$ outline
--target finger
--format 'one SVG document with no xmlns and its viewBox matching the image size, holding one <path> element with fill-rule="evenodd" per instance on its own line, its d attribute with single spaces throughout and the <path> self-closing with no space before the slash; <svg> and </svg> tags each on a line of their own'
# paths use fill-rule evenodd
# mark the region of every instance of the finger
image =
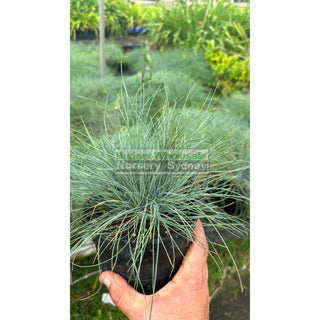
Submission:
<svg viewBox="0 0 320 320">
<path fill-rule="evenodd" d="M 194 238 L 195 243 L 202 248 L 204 248 L 207 253 L 208 249 L 208 244 L 206 238 L 205 232 L 201 221 L 199 218 L 196 223 L 195 230 L 194 228 L 195 233 L 193 238 Z"/>
<path fill-rule="evenodd" d="M 196 265 L 201 265 L 205 263 L 207 259 L 208 253 L 208 244 L 206 238 L 205 232 L 201 221 L 202 220 L 198 219 L 194 230 L 193 243 L 191 243 L 187 252 L 184 259 L 183 264 L 190 265 L 187 261 L 191 262 Z"/>
<path fill-rule="evenodd" d="M 99 280 L 107 286 L 109 290 L 112 300 L 117 307 L 124 313 L 128 316 L 134 311 L 135 313 L 134 306 L 141 306 L 144 301 L 143 296 L 131 287 L 124 278 L 117 274 L 110 271 L 104 271 L 100 276 Z"/>
<path fill-rule="evenodd" d="M 173 279 L 175 283 L 182 283 L 186 281 L 190 282 L 196 282 L 200 284 L 204 279 L 207 267 L 208 248 L 208 244 L 206 240 L 205 235 L 204 229 L 200 219 L 198 219 L 195 229 L 194 239 L 194 243 L 191 243 L 182 263 L 177 273 Z"/>
</svg>

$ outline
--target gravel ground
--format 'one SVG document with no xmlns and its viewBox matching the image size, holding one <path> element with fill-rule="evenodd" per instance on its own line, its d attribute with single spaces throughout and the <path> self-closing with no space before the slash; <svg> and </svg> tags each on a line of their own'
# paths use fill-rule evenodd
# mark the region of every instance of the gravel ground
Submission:
<svg viewBox="0 0 320 320">
<path fill-rule="evenodd" d="M 213 298 L 210 304 L 210 320 L 250 320 L 250 271 L 240 273 L 243 284 L 244 290 L 242 293 L 240 288 L 239 281 L 236 276 L 228 278 L 225 281 L 222 288 L 219 290 Z"/>
</svg>

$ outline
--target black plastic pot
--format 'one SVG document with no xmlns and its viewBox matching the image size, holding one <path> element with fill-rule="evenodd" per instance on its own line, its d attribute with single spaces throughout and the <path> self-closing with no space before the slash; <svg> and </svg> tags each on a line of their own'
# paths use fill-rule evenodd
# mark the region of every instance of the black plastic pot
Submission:
<svg viewBox="0 0 320 320">
<path fill-rule="evenodd" d="M 155 292 L 162 288 L 171 280 L 178 270 L 191 242 L 187 240 L 180 234 L 174 234 L 173 237 L 180 250 L 173 246 L 171 239 L 168 237 L 161 238 L 166 248 L 167 252 L 165 250 L 160 242 L 157 276 L 155 287 Z M 136 287 L 137 291 L 143 293 L 141 285 L 142 284 L 145 294 L 153 294 L 153 264 L 156 259 L 155 254 L 157 245 L 156 240 L 153 249 L 153 240 L 149 240 L 146 249 L 141 266 L 140 273 L 141 284 Z M 130 243 L 125 239 L 121 239 L 119 243 L 118 253 L 115 265 L 113 271 L 126 279 L 131 286 L 135 286 L 135 278 L 129 279 L 129 268 L 132 264 L 130 249 L 134 250 L 136 242 L 134 241 Z M 249 228 L 243 228 L 239 231 L 230 231 L 220 228 L 205 228 L 206 237 L 212 242 L 218 244 L 223 242 L 221 236 L 225 242 L 249 237 Z M 109 241 L 102 237 L 100 238 L 100 259 L 102 271 L 112 270 L 112 250 L 108 244 Z M 167 253 L 168 253 L 172 262 L 174 261 L 174 267 L 172 271 L 172 266 L 168 258 Z M 97 237 L 94 241 L 98 249 L 99 241 Z"/>
<path fill-rule="evenodd" d="M 244 227 L 238 227 L 237 231 L 233 230 L 231 231 L 230 229 L 228 230 L 221 228 L 220 227 L 216 229 L 212 228 L 205 228 L 206 237 L 213 243 L 220 244 L 224 242 L 228 242 L 230 241 L 248 238 L 250 237 L 250 233 L 249 224 L 247 227 L 243 226 Z"/>
<path fill-rule="evenodd" d="M 161 238 L 167 251 L 167 253 L 160 241 L 158 261 L 157 277 L 156 278 L 155 291 L 157 291 L 167 284 L 174 276 L 182 263 L 183 257 L 186 253 L 190 242 L 187 240 L 180 234 L 174 234 L 173 237 L 180 251 L 172 243 L 171 239 L 168 237 Z M 156 254 L 157 240 L 149 240 L 143 258 L 140 271 L 140 278 L 145 294 L 153 294 L 153 264 L 156 258 Z M 135 278 L 129 279 L 129 270 L 128 270 L 132 263 L 130 249 L 134 251 L 135 245 L 135 241 L 129 242 L 125 239 L 120 239 L 117 258 L 113 271 L 126 279 L 131 286 L 135 286 Z M 112 264 L 111 260 L 112 256 L 112 250 L 105 239 L 101 238 L 100 241 L 100 255 L 101 271 L 112 270 Z M 143 293 L 142 287 L 139 283 L 135 290 Z M 99 241 L 96 237 L 94 241 L 98 249 Z M 168 258 L 168 254 L 171 261 L 174 262 L 174 267 L 172 270 L 172 266 Z M 153 247 L 153 241 L 155 242 Z"/>
</svg>

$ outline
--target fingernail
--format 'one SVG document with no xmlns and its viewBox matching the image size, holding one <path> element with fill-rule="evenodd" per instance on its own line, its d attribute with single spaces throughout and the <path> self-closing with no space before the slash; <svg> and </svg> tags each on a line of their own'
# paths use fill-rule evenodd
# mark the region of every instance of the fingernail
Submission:
<svg viewBox="0 0 320 320">
<path fill-rule="evenodd" d="M 103 282 L 109 289 L 110 284 L 110 280 L 109 279 L 105 277 L 103 280 Z"/>
</svg>

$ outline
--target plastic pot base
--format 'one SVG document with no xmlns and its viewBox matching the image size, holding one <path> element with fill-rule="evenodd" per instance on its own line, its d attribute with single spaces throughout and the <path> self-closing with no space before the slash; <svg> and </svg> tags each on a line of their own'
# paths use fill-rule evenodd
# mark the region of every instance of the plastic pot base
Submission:
<svg viewBox="0 0 320 320">
<path fill-rule="evenodd" d="M 153 292 L 153 272 L 154 267 L 153 267 L 156 256 L 157 241 L 155 239 L 155 243 L 153 246 L 153 240 L 149 240 L 142 261 L 139 274 L 141 283 L 135 284 L 135 279 L 133 278 L 129 279 L 130 275 L 130 271 L 129 269 L 132 263 L 130 249 L 134 251 L 135 242 L 129 243 L 125 240 L 121 238 L 119 245 L 116 261 L 113 271 L 127 280 L 130 285 L 136 289 L 139 293 L 152 294 Z M 163 287 L 173 278 L 180 266 L 189 246 L 190 242 L 181 235 L 179 234 L 174 234 L 173 237 L 178 248 L 173 244 L 170 238 L 162 238 L 166 251 L 160 241 L 159 248 L 158 264 L 155 287 L 155 292 L 159 290 Z M 103 271 L 112 270 L 112 264 L 111 259 L 112 255 L 112 251 L 109 246 L 105 247 L 100 244 L 100 256 L 101 270 Z M 98 248 L 98 239 L 93 240 Z M 99 242 L 103 243 L 102 238 Z M 169 254 L 170 260 L 167 258 Z M 106 246 L 108 241 L 105 242 Z"/>
</svg>

